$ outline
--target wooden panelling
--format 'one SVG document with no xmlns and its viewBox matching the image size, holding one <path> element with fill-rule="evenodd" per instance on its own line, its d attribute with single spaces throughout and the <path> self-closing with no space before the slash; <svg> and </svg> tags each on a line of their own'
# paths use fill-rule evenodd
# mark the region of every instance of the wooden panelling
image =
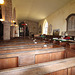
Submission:
<svg viewBox="0 0 75 75">
<path fill-rule="evenodd" d="M 72 73 L 70 74 L 75 75 L 75 67 L 72 67 Z"/>
<path fill-rule="evenodd" d="M 70 43 L 70 49 L 74 49 L 75 51 L 75 43 Z"/>
<path fill-rule="evenodd" d="M 59 41 L 54 40 L 53 43 L 54 44 L 59 44 Z"/>
<path fill-rule="evenodd" d="M 45 74 L 46 75 L 75 75 L 75 67 L 71 67 L 73 68 L 64 69 L 66 70 L 61 70 L 56 72 Z"/>
<path fill-rule="evenodd" d="M 70 68 L 67 69 L 67 74 L 70 75 L 72 75 L 72 69 Z"/>
<path fill-rule="evenodd" d="M 50 56 L 51 60 L 50 58 L 51 61 L 55 60 L 64 59 L 65 57 L 65 52 L 64 51 L 62 52 L 50 53 L 51 58 Z"/>
<path fill-rule="evenodd" d="M 64 52 L 58 52 L 56 53 L 50 53 L 50 61 L 59 60 L 60 59 L 64 59 Z M 60 71 L 49 74 L 44 74 L 47 75 L 67 75 L 65 71 L 67 70 L 62 70 Z"/>
<path fill-rule="evenodd" d="M 66 70 L 61 70 L 50 74 L 53 75 L 67 75 L 67 68 Z"/>
<path fill-rule="evenodd" d="M 31 65 L 34 64 L 35 58 L 34 60 L 35 55 L 28 55 L 26 56 L 20 56 L 19 59 L 19 66 Z"/>
<path fill-rule="evenodd" d="M 67 42 L 60 42 L 60 45 L 66 47 L 67 46 Z"/>
<path fill-rule="evenodd" d="M 54 61 L 42 63 L 33 65 L 25 66 L 11 69 L 2 70 L 0 71 L 0 75 L 47 75 L 45 74 L 49 75 L 49 73 L 52 73 L 50 75 L 69 75 L 67 74 L 71 72 L 68 72 L 68 68 L 72 68 L 74 72 L 75 70 L 75 67 L 74 69 L 75 63 L 75 57 L 73 58 L 64 59 L 60 60 Z M 75 72 L 70 74 L 70 75 L 73 74 L 71 75 L 75 75 Z"/>
<path fill-rule="evenodd" d="M 46 62 L 50 61 L 50 54 L 49 53 L 47 54 L 41 54 L 35 55 L 35 61 L 36 65 L 38 63 Z"/>
<path fill-rule="evenodd" d="M 75 67 L 71 67 L 73 68 L 68 68 L 68 75 L 75 75 Z"/>
<path fill-rule="evenodd" d="M 65 56 L 64 51 L 62 52 L 51 53 L 45 54 L 41 54 L 35 55 L 35 63 L 38 64 L 36 63 L 41 63 L 51 61 L 55 60 L 64 59 Z"/>
<path fill-rule="evenodd" d="M 3 69 L 13 68 L 18 66 L 18 58 L 16 57 L 12 58 L 8 58 L 0 59 L 0 70 Z"/>
<path fill-rule="evenodd" d="M 75 50 L 71 49 L 67 49 L 66 52 L 66 56 L 67 58 L 74 57 L 75 57 Z"/>
</svg>

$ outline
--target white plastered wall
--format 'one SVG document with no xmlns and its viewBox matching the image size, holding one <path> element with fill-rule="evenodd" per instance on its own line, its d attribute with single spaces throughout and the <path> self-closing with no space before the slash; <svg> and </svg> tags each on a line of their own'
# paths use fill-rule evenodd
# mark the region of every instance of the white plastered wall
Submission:
<svg viewBox="0 0 75 75">
<path fill-rule="evenodd" d="M 43 24 L 45 19 L 46 19 L 49 25 L 51 24 L 52 26 L 52 30 L 51 34 L 49 33 L 47 34 L 51 35 L 53 34 L 53 30 L 56 29 L 60 29 L 60 34 L 61 36 L 61 32 L 66 31 L 67 23 L 66 24 L 66 19 L 70 14 L 75 13 L 75 0 L 73 0 L 61 8 L 56 11 L 43 20 L 42 19 L 39 23 L 39 25 L 42 25 L 42 28 L 43 28 Z M 42 30 L 43 33 L 43 29 L 42 29 Z"/>
</svg>

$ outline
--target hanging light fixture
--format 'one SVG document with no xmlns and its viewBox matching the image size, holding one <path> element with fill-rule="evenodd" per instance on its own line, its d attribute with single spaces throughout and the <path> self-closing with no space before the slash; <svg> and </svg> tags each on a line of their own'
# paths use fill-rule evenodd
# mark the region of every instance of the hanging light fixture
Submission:
<svg viewBox="0 0 75 75">
<path fill-rule="evenodd" d="M 4 0 L 0 0 L 0 4 L 4 4 Z"/>
</svg>

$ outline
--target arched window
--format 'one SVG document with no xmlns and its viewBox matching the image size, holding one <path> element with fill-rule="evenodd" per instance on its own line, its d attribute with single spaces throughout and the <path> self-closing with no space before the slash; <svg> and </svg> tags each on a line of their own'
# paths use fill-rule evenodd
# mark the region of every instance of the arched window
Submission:
<svg viewBox="0 0 75 75">
<path fill-rule="evenodd" d="M 68 35 L 73 36 L 75 36 L 75 12 L 74 14 L 70 14 L 67 18 L 66 21 L 67 19 L 67 31 Z"/>
<path fill-rule="evenodd" d="M 67 17 L 66 21 L 67 19 L 67 29 L 68 33 L 70 31 L 75 31 L 75 14 L 71 14 Z"/>
<path fill-rule="evenodd" d="M 47 36 L 48 30 L 48 24 L 47 20 L 45 20 L 43 26 L 43 34 L 46 34 Z"/>
</svg>

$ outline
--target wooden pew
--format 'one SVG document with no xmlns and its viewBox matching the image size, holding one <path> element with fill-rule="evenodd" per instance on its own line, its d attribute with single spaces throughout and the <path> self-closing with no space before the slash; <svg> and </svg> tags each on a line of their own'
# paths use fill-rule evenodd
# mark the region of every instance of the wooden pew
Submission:
<svg viewBox="0 0 75 75">
<path fill-rule="evenodd" d="M 75 49 L 75 41 L 71 40 L 73 41 L 69 40 L 65 40 L 59 39 L 54 39 L 53 42 L 53 44 L 56 44 L 64 47 L 68 47 L 70 44 L 70 47 L 74 47 Z"/>
<path fill-rule="evenodd" d="M 17 52 L 24 51 L 30 51 L 34 50 L 45 49 L 56 48 L 61 47 L 61 46 L 50 44 L 37 44 L 33 45 L 26 45 L 14 46 L 8 46 L 0 47 L 0 54 L 7 53 Z"/>
<path fill-rule="evenodd" d="M 9 46 L 14 46 L 27 45 L 34 45 L 36 44 L 32 41 L 34 40 L 28 40 L 30 41 L 25 41 L 17 42 L 13 41 L 15 42 L 10 41 L 12 42 L 5 42 L 3 43 L 4 42 L 0 43 L 0 47 Z M 42 41 L 38 41 L 37 39 L 37 44 L 44 44 L 44 42 Z"/>
<path fill-rule="evenodd" d="M 75 57 L 75 43 L 69 43 L 69 47 L 66 48 L 66 58 Z"/>
<path fill-rule="evenodd" d="M 39 49 L 37 50 L 41 49 L 54 48 L 62 47 L 61 46 L 50 44 L 36 44 L 34 45 L 26 45 L 14 46 L 8 46 L 0 47 L 0 54 L 5 53 L 9 53 L 14 52 L 25 51 L 35 50 Z"/>
<path fill-rule="evenodd" d="M 15 68 L 10 69 L 0 70 L 0 75 L 75 75 L 75 57 L 73 58 L 71 58 L 59 60 L 50 62 L 42 63 L 28 66 L 26 66 Z"/>
<path fill-rule="evenodd" d="M 53 40 L 53 44 L 55 44 L 59 45 L 59 41 Z"/>
<path fill-rule="evenodd" d="M 75 43 L 69 43 L 70 47 L 70 49 L 74 49 L 75 51 Z"/>
<path fill-rule="evenodd" d="M 75 49 L 71 49 L 67 48 L 66 51 L 66 58 L 75 57 Z"/>
<path fill-rule="evenodd" d="M 8 51 L 8 52 L 0 53 L 0 69 L 4 69 L 9 68 L 22 66 L 35 64 L 38 63 L 46 62 L 55 60 L 64 59 L 65 57 L 65 51 L 64 47 L 61 47 L 57 48 L 52 48 L 40 49 L 36 49 L 32 50 L 34 49 L 30 50 L 19 51 L 21 50 L 17 51 L 19 52 L 15 51 L 17 52 L 12 52 L 12 50 L 10 50 L 10 53 L 9 50 L 5 50 L 7 51 Z"/>
</svg>

